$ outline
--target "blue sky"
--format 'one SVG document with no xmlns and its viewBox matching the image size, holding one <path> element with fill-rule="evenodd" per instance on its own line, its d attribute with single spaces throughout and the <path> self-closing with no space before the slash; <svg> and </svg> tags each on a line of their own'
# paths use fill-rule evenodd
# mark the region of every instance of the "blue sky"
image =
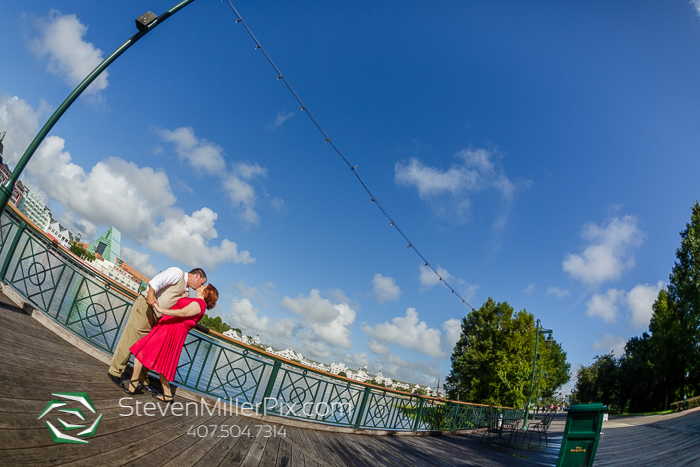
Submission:
<svg viewBox="0 0 700 467">
<path fill-rule="evenodd" d="M 698 194 L 700 131 L 700 4 L 681 0 L 657 2 L 371 2 L 233 2 L 237 9 L 320 124 L 406 234 L 437 270 L 476 308 L 489 297 L 535 314 L 563 345 L 574 369 L 647 329 L 653 298 L 668 278 L 682 231 Z M 24 180 L 41 194 L 61 220 L 89 241 L 114 224 L 122 233 L 123 257 L 148 275 L 171 266 L 203 266 L 223 296 L 215 311 L 230 323 L 278 347 L 290 346 L 319 361 L 368 362 L 370 373 L 382 369 L 386 376 L 433 385 L 449 372 L 449 354 L 459 332 L 458 320 L 470 311 L 430 274 L 369 198 L 345 164 L 324 141 L 224 2 L 197 0 L 128 50 L 63 117 L 27 168 Z M 135 32 L 134 19 L 149 9 L 159 15 L 174 4 L 160 0 L 108 2 L 27 0 L 5 4 L 0 22 L 0 130 L 7 130 L 5 160 L 14 164 L 45 120 L 83 76 Z"/>
</svg>

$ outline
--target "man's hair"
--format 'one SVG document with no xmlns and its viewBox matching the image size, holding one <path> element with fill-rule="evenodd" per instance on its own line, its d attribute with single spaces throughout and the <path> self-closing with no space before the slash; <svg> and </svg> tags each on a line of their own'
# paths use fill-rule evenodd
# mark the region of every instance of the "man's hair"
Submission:
<svg viewBox="0 0 700 467">
<path fill-rule="evenodd" d="M 207 279 L 206 273 L 200 268 L 195 268 L 188 272 L 190 273 L 187 274 L 196 275 L 194 274 L 198 275 L 206 281 Z"/>
</svg>

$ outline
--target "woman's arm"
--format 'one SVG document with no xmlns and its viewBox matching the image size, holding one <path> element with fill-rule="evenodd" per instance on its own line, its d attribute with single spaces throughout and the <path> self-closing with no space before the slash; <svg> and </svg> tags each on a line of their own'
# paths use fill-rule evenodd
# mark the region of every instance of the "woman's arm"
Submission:
<svg viewBox="0 0 700 467">
<path fill-rule="evenodd" d="M 185 307 L 181 309 L 164 309 L 157 305 L 156 305 L 155 309 L 159 312 L 168 315 L 178 317 L 193 317 L 198 315 L 202 312 L 200 305 L 196 302 L 192 302 Z"/>
</svg>

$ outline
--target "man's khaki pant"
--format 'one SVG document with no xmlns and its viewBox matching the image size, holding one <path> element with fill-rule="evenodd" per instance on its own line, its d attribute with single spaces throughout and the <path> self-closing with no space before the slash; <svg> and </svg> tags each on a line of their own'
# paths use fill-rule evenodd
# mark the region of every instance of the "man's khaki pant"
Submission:
<svg viewBox="0 0 700 467">
<path fill-rule="evenodd" d="M 131 354 L 129 348 L 148 333 L 157 322 L 153 309 L 146 303 L 146 299 L 140 294 L 132 306 L 126 326 L 117 346 L 110 364 L 109 373 L 114 376 L 120 377 L 127 365 Z M 147 377 L 148 369 L 144 366 L 138 379 L 143 383 L 148 384 L 148 379 Z"/>
</svg>

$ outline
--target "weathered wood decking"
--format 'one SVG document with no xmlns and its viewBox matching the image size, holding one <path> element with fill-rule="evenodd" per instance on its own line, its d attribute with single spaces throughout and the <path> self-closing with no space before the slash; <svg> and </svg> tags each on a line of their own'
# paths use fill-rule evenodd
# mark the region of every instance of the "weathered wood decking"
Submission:
<svg viewBox="0 0 700 467">
<path fill-rule="evenodd" d="M 550 429 L 553 440 L 549 449 L 535 450 L 487 446 L 478 442 L 480 438 L 467 435 L 453 436 L 375 436 L 318 431 L 274 424 L 238 415 L 189 417 L 158 414 L 152 417 L 120 416 L 125 413 L 118 400 L 127 395 L 106 379 L 107 366 L 62 339 L 20 310 L 0 305 L 0 404 L 0 465 L 112 465 L 185 466 L 189 465 L 306 466 L 402 466 L 406 465 L 427 466 L 509 466 L 555 465 L 565 414 L 558 416 Z M 683 457 L 685 464 L 675 463 L 674 446 L 690 451 L 691 444 L 700 437 L 698 431 L 699 417 L 682 419 L 687 431 L 673 431 L 660 421 L 655 425 L 607 428 L 595 465 L 626 465 L 626 453 L 635 454 L 635 465 L 685 465 L 694 459 L 690 453 Z M 104 418 L 97 432 L 86 445 L 53 443 L 43 420 L 36 419 L 55 392 L 87 392 Z M 199 425 L 234 425 L 250 431 L 251 435 L 234 438 L 198 437 L 187 434 L 191 427 Z M 636 446 L 658 448 L 656 460 L 665 457 L 669 462 L 653 464 L 638 460 Z M 649 439 L 641 440 L 634 430 L 650 430 L 665 435 L 665 445 L 652 445 Z M 133 401 L 149 402 L 154 400 L 149 395 L 137 395 Z M 263 436 L 283 428 L 287 435 Z M 619 441 L 636 447 L 630 451 Z"/>
</svg>

